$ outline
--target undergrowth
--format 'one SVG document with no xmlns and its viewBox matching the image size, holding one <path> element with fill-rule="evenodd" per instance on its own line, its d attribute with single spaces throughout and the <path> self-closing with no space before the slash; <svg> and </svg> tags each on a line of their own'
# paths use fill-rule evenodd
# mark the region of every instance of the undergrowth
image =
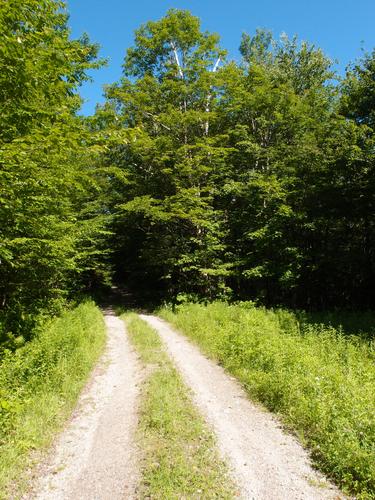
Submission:
<svg viewBox="0 0 375 500">
<path fill-rule="evenodd" d="M 125 317 L 129 336 L 150 373 L 143 394 L 140 412 L 139 434 L 140 446 L 144 453 L 139 498 L 166 499 L 200 498 L 211 499 L 217 498 L 226 499 L 234 498 L 234 486 L 228 477 L 226 468 L 218 456 L 214 438 L 190 400 L 190 394 L 167 355 L 156 332 L 137 316 L 133 314 Z"/>
<path fill-rule="evenodd" d="M 72 409 L 89 373 L 103 348 L 105 337 L 104 321 L 100 310 L 91 302 L 86 302 L 54 319 L 48 321 L 35 332 L 32 340 L 14 352 L 6 351 L 0 365 L 0 498 L 14 498 L 25 488 L 26 476 L 23 472 L 38 458 L 38 453 L 50 444 L 53 437 L 63 424 Z"/>
<path fill-rule="evenodd" d="M 349 336 L 339 328 L 326 325 L 298 321 L 294 314 L 284 310 L 267 310 L 248 303 L 233 305 L 218 302 L 209 305 L 189 304 L 178 306 L 174 312 L 168 308 L 161 309 L 160 314 L 198 344 L 206 354 L 218 361 L 241 381 L 251 397 L 262 402 L 271 410 L 281 415 L 285 424 L 296 432 L 303 443 L 309 447 L 316 465 L 339 484 L 345 490 L 355 494 L 357 498 L 366 499 L 375 498 L 375 345 L 363 337 Z"/>
</svg>

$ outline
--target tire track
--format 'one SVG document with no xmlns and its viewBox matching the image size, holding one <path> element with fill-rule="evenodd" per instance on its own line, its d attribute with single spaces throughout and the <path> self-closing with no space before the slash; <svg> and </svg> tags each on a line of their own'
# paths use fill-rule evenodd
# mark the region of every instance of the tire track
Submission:
<svg viewBox="0 0 375 500">
<path fill-rule="evenodd" d="M 106 350 L 81 396 L 79 402 L 70 422 L 55 444 L 47 460 L 41 467 L 34 491 L 23 498 L 34 498 L 40 500 L 79 500 L 107 499 L 115 500 L 136 498 L 139 471 L 138 462 L 138 453 L 134 438 L 137 425 L 137 409 L 141 371 L 136 354 L 130 346 L 126 335 L 123 321 L 110 312 L 105 315 L 108 334 Z"/>
<path fill-rule="evenodd" d="M 283 432 L 279 423 L 275 417 L 250 401 L 240 385 L 220 367 L 203 356 L 198 349 L 184 337 L 171 329 L 166 322 L 154 316 L 139 315 L 148 324 L 157 330 L 167 349 L 188 386 L 192 389 L 196 405 L 214 430 L 222 455 L 227 459 L 232 470 L 233 476 L 240 488 L 243 498 L 258 500 L 299 500 L 340 499 L 345 498 L 336 488 L 328 483 L 321 474 L 313 470 L 306 452 L 294 437 Z"/>
</svg>

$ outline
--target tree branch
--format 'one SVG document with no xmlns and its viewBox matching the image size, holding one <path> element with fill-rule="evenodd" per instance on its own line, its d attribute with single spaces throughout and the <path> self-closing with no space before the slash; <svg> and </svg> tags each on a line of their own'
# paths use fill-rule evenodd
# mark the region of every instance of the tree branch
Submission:
<svg viewBox="0 0 375 500">
<path fill-rule="evenodd" d="M 176 46 L 175 46 L 174 42 L 171 41 L 170 44 L 172 48 L 174 55 L 175 61 L 177 65 L 179 75 L 183 80 L 184 76 L 180 62 Z"/>
<path fill-rule="evenodd" d="M 205 109 L 206 113 L 209 113 L 210 111 L 210 103 L 212 96 L 212 95 L 210 92 L 207 97 L 206 103 L 206 107 Z M 219 65 L 221 58 L 221 56 L 219 56 L 212 70 L 212 73 L 215 73 Z M 208 118 L 205 123 L 205 135 L 208 136 L 209 128 L 209 123 Z"/>
</svg>

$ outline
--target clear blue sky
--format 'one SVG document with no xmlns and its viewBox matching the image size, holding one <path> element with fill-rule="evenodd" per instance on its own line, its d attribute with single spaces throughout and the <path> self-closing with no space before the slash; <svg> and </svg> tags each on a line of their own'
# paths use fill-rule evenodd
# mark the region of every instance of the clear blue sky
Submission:
<svg viewBox="0 0 375 500">
<path fill-rule="evenodd" d="M 284 31 L 290 36 L 297 34 L 300 39 L 306 40 L 322 48 L 329 57 L 339 62 L 338 69 L 342 73 L 348 63 L 361 55 L 361 45 L 370 52 L 375 46 L 375 0 L 209 0 L 68 0 L 68 7 L 70 14 L 70 25 L 73 37 L 77 37 L 84 32 L 88 33 L 92 41 L 99 43 L 101 47 L 100 55 L 109 59 L 109 65 L 93 73 L 94 82 L 85 84 L 80 91 L 86 101 L 82 109 L 83 114 L 90 114 L 94 111 L 96 103 L 103 102 L 102 86 L 118 80 L 121 75 L 121 69 L 126 49 L 133 43 L 133 31 L 143 23 L 161 18 L 170 7 L 187 9 L 201 18 L 203 28 L 220 34 L 223 47 L 227 49 L 230 57 L 237 59 L 241 33 L 245 31 L 252 34 L 258 26 L 271 29 L 277 38 Z"/>
</svg>

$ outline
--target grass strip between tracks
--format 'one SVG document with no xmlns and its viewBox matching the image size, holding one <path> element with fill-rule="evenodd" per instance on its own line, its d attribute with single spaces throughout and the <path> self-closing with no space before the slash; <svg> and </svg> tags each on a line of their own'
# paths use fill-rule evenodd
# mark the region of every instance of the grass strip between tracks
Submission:
<svg viewBox="0 0 375 500">
<path fill-rule="evenodd" d="M 174 498 L 217 498 L 228 499 L 236 497 L 235 488 L 228 474 L 227 468 L 218 455 L 214 437 L 193 405 L 189 391 L 182 381 L 180 376 L 165 351 L 157 333 L 146 323 L 134 314 L 121 316 L 126 321 L 128 333 L 146 368 L 149 372 L 143 394 L 140 411 L 139 436 L 140 446 L 144 454 L 142 466 L 142 477 L 139 494 L 141 498 L 165 499 Z"/>
</svg>

